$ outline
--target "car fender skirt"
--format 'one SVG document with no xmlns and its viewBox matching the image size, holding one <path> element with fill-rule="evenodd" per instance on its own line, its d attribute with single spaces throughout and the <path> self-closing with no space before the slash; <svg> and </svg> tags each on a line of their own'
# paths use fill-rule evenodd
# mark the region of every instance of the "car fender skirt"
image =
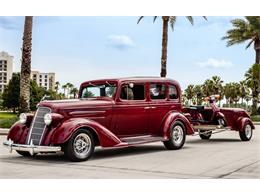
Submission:
<svg viewBox="0 0 260 195">
<path fill-rule="evenodd" d="M 194 131 L 190 123 L 186 117 L 181 113 L 177 112 L 171 112 L 173 113 L 169 113 L 164 122 L 163 127 L 163 135 L 165 139 L 168 139 L 170 136 L 170 131 L 169 131 L 171 127 L 175 121 L 179 121 L 182 122 L 186 129 L 186 133 L 187 135 L 191 135 L 194 134 Z"/>
<path fill-rule="evenodd" d="M 74 132 L 81 128 L 90 129 L 93 133 L 93 130 L 96 134 L 99 140 L 98 139 L 99 143 L 102 147 L 119 147 L 124 145 L 120 140 L 120 139 L 116 137 L 113 133 L 103 126 L 96 122 L 88 119 L 78 118 L 74 118 L 66 121 L 62 123 L 62 124 L 59 128 L 55 129 L 55 131 L 52 136 L 51 140 L 51 144 L 55 145 L 59 145 L 64 143 L 68 141 Z"/>
<path fill-rule="evenodd" d="M 236 122 L 236 124 L 237 130 L 242 131 L 244 130 L 244 127 L 246 123 L 249 123 L 251 125 L 252 129 L 255 129 L 255 127 L 253 123 L 250 118 L 246 117 L 239 117 Z"/>
</svg>

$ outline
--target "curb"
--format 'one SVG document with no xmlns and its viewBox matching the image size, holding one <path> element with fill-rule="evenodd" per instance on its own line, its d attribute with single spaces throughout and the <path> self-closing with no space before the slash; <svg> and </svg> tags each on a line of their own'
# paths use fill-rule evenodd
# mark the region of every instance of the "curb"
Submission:
<svg viewBox="0 0 260 195">
<path fill-rule="evenodd" d="M 0 128 L 0 135 L 7 135 L 9 131 L 9 129 L 6 129 Z"/>
</svg>

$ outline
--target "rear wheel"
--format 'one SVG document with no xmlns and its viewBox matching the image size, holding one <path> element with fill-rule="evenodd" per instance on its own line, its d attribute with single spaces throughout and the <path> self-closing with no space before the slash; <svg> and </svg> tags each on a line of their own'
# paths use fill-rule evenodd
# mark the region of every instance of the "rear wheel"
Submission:
<svg viewBox="0 0 260 195">
<path fill-rule="evenodd" d="M 206 140 L 210 139 L 211 135 L 212 135 L 212 131 L 208 130 L 210 131 L 200 131 L 199 134 L 200 138 Z"/>
<path fill-rule="evenodd" d="M 92 155 L 94 151 L 95 145 L 94 139 L 93 136 L 88 130 L 84 129 L 80 129 L 75 132 L 74 133 L 70 139 L 66 144 L 64 148 L 64 152 L 67 157 L 72 161 L 84 161 L 89 159 Z"/>
<path fill-rule="evenodd" d="M 240 131 L 239 132 L 240 137 L 242 141 L 249 141 L 252 137 L 253 132 L 252 128 L 250 124 L 246 123 L 243 129 Z"/>
<path fill-rule="evenodd" d="M 170 139 L 166 141 L 163 142 L 165 147 L 169 150 L 176 150 L 182 148 L 185 142 L 186 136 L 186 130 L 182 122 L 176 121 L 172 126 L 170 130 Z"/>
</svg>

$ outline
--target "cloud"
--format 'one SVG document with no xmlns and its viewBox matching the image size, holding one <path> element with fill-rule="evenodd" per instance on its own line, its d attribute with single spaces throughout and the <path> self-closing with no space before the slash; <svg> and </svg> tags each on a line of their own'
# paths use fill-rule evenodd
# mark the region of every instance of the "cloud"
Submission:
<svg viewBox="0 0 260 195">
<path fill-rule="evenodd" d="M 20 28 L 21 22 L 22 17 L 6 16 L 4 17 L 0 17 L 0 28 L 2 28 L 8 30 L 16 30 Z"/>
<path fill-rule="evenodd" d="M 212 58 L 207 59 L 206 61 L 202 62 L 197 62 L 196 64 L 201 67 L 205 67 L 220 68 L 228 68 L 234 66 L 234 64 L 232 62 L 224 60 L 220 60 Z"/>
<path fill-rule="evenodd" d="M 125 35 L 110 35 L 108 38 L 108 45 L 115 48 L 119 50 L 124 50 L 135 46 L 135 45 L 133 41 L 129 36 Z"/>
</svg>

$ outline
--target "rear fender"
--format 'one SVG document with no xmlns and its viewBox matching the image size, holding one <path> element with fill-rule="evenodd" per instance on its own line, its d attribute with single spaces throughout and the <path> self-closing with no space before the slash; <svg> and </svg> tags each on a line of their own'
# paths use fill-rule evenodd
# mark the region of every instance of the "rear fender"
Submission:
<svg viewBox="0 0 260 195">
<path fill-rule="evenodd" d="M 179 121 L 182 122 L 186 129 L 186 134 L 189 135 L 195 134 L 191 124 L 188 120 L 182 113 L 176 112 L 172 112 L 168 114 L 168 115 L 164 121 L 163 126 L 163 136 L 165 139 L 169 139 L 170 137 L 170 129 L 173 124 L 175 121 Z"/>
<path fill-rule="evenodd" d="M 61 126 L 59 126 L 56 130 L 55 128 L 51 138 L 51 144 L 55 145 L 59 145 L 64 143 L 68 141 L 74 132 L 81 128 L 85 128 L 94 131 L 98 138 L 99 144 L 103 147 L 112 147 L 124 145 L 123 144 L 113 133 L 103 126 L 96 122 L 88 119 L 78 118 L 74 118 L 63 122 Z"/>
<path fill-rule="evenodd" d="M 244 129 L 245 124 L 248 123 L 251 125 L 252 129 L 255 129 L 255 127 L 253 123 L 250 118 L 246 117 L 239 117 L 236 122 L 236 130 L 243 131 Z"/>
</svg>

